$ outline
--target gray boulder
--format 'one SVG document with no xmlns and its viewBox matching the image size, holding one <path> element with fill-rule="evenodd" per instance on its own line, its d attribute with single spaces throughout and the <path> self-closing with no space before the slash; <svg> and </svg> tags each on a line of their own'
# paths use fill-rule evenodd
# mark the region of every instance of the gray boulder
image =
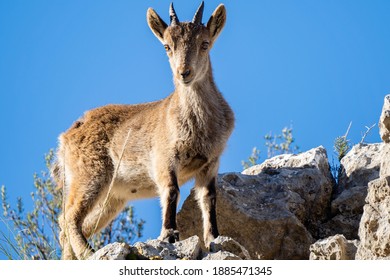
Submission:
<svg viewBox="0 0 390 280">
<path fill-rule="evenodd" d="M 346 239 L 343 235 L 337 234 L 339 235 L 331 236 L 325 239 L 319 240 L 317 242 L 310 246 L 310 259 L 313 260 L 354 260 L 357 249 L 359 243 L 356 239 L 351 241 Z"/>
<path fill-rule="evenodd" d="M 381 138 L 384 142 L 385 143 L 390 143 L 390 95 L 386 95 L 384 99 L 384 104 L 382 110 L 382 111 L 379 122 L 379 131 Z"/>
<path fill-rule="evenodd" d="M 203 260 L 242 260 L 241 258 L 237 256 L 232 253 L 225 251 L 220 251 L 213 253 L 209 253 L 205 255 L 202 259 Z"/>
<path fill-rule="evenodd" d="M 220 175 L 218 179 L 217 198 L 217 218 L 220 234 L 232 237 L 246 248 L 253 259 L 309 259 L 309 247 L 317 236 L 319 224 L 326 220 L 330 207 L 330 201 L 333 184 L 333 179 L 330 173 L 325 148 L 319 147 L 305 153 L 294 155 L 282 155 L 271 159 L 260 165 L 240 173 L 228 173 Z M 182 208 L 178 215 L 178 225 L 181 237 L 185 238 L 194 235 L 202 236 L 202 228 L 201 215 L 192 192 L 184 203 Z"/>
<path fill-rule="evenodd" d="M 368 194 L 366 200 L 367 203 L 364 207 L 364 212 L 361 219 L 359 230 L 359 236 L 361 241 L 355 258 L 362 260 L 367 259 L 371 260 L 376 259 L 383 259 L 390 260 L 390 176 L 377 179 L 369 183 Z"/>
<path fill-rule="evenodd" d="M 218 236 L 214 241 L 212 251 L 217 252 L 221 251 L 225 252 L 229 252 L 237 256 L 241 259 L 243 259 L 250 260 L 251 258 L 249 252 L 240 244 L 236 241 L 230 237 L 224 236 Z"/>
<path fill-rule="evenodd" d="M 198 259 L 201 254 L 200 240 L 198 236 L 192 236 L 186 239 L 172 244 L 168 242 L 162 241 L 156 239 L 145 242 L 138 242 L 133 245 L 132 249 L 133 253 L 141 259 L 155 259 L 166 260 L 187 259 L 191 260 Z"/>
<path fill-rule="evenodd" d="M 131 248 L 128 244 L 124 243 L 115 242 L 110 244 L 109 244 L 95 252 L 89 259 L 90 260 L 126 260 L 131 254 Z"/>
<path fill-rule="evenodd" d="M 381 157 L 380 155 L 383 147 L 383 143 L 376 143 L 374 144 L 358 144 L 353 147 L 341 161 L 342 172 L 339 177 L 339 180 L 337 192 L 338 194 L 346 190 L 351 189 L 355 187 L 365 186 L 367 187 L 369 182 L 375 179 L 379 178 L 379 173 L 381 161 Z"/>
</svg>

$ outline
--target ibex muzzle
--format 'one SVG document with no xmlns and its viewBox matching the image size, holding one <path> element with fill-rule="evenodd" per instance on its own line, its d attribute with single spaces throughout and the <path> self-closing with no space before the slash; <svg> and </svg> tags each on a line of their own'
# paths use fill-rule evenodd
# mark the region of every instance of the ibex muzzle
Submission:
<svg viewBox="0 0 390 280">
<path fill-rule="evenodd" d="M 216 211 L 216 180 L 220 157 L 234 126 L 234 116 L 231 109 L 215 85 L 211 68 L 209 52 L 225 23 L 226 13 L 224 6 L 220 4 L 210 18 L 206 25 L 202 25 L 203 1 L 191 22 L 180 22 L 172 4 L 170 8 L 170 25 L 168 26 L 152 8 L 147 10 L 147 21 L 152 31 L 165 47 L 174 76 L 175 90 L 172 94 L 160 101 L 135 105 L 109 105 L 88 111 L 65 132 L 60 135 L 56 163 L 52 171 L 57 184 L 64 188 L 64 205 L 60 220 L 60 237 L 64 259 L 76 258 L 81 259 L 89 257 L 93 251 L 87 241 L 89 237 L 107 225 L 125 206 L 129 200 L 160 196 L 162 211 L 162 227 L 159 239 L 174 242 L 179 238 L 176 221 L 176 210 L 179 197 L 179 187 L 190 179 L 195 178 L 194 190 L 203 216 L 204 241 L 207 247 L 218 234 Z"/>
</svg>

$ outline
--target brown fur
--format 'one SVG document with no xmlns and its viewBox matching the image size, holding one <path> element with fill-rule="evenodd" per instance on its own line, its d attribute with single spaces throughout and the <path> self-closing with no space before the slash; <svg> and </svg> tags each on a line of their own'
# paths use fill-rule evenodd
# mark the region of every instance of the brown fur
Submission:
<svg viewBox="0 0 390 280">
<path fill-rule="evenodd" d="M 125 206 L 129 200 L 138 199 L 159 195 L 161 200 L 163 223 L 160 238 L 174 242 L 178 237 L 176 230 L 176 208 L 179 197 L 179 187 L 191 178 L 195 178 L 195 189 L 204 220 L 204 240 L 207 247 L 218 234 L 215 216 L 215 189 L 219 160 L 234 126 L 234 117 L 232 111 L 214 84 L 209 55 L 209 50 L 222 29 L 225 22 L 226 14 L 224 6 L 220 5 L 215 11 L 206 26 L 188 22 L 166 25 L 153 9 L 149 9 L 147 14 L 148 24 L 155 35 L 165 45 L 174 76 L 175 91 L 166 98 L 160 101 L 136 105 L 109 105 L 88 111 L 64 133 L 59 136 L 58 160 L 52 171 L 58 185 L 64 188 L 64 207 L 60 220 L 61 231 L 60 236 L 64 259 L 76 258 L 80 259 L 88 257 L 93 251 L 87 241 L 90 236 L 107 225 Z"/>
</svg>

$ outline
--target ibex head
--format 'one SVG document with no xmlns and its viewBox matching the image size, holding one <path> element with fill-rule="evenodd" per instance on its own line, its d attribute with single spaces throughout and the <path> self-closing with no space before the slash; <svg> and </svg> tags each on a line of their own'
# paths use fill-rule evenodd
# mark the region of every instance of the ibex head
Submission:
<svg viewBox="0 0 390 280">
<path fill-rule="evenodd" d="M 226 11 L 224 5 L 220 4 L 213 13 L 205 26 L 202 22 L 202 18 L 204 6 L 204 2 L 202 1 L 191 22 L 180 22 L 172 4 L 171 3 L 169 12 L 170 16 L 170 23 L 169 27 L 151 7 L 147 12 L 147 18 L 148 24 L 152 31 L 165 47 L 174 76 L 174 79 L 183 85 L 190 86 L 193 82 L 202 80 L 202 79 L 208 71 L 210 66 L 209 59 L 209 51 L 223 28 L 226 20 Z"/>
</svg>

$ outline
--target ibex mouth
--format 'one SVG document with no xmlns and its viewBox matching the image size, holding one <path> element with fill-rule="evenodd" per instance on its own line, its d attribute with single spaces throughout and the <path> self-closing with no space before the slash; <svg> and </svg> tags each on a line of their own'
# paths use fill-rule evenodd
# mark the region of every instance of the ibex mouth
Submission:
<svg viewBox="0 0 390 280">
<path fill-rule="evenodd" d="M 182 79 L 181 82 L 183 84 L 187 86 L 191 84 L 193 80 L 193 79 L 186 80 Z"/>
</svg>

